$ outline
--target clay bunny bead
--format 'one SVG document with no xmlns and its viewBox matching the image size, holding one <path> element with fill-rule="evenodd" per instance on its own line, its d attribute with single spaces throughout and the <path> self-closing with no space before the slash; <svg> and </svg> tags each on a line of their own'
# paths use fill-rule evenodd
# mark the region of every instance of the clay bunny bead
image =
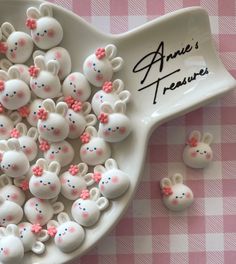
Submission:
<svg viewBox="0 0 236 264">
<path fill-rule="evenodd" d="M 101 165 L 97 165 L 94 169 L 94 178 L 96 182 L 99 182 L 99 189 L 102 195 L 107 198 L 109 199 L 113 199 L 117 198 L 125 193 L 129 187 L 130 183 L 130 181 L 128 175 L 124 172 L 118 169 L 118 167 L 117 162 L 113 159 L 108 159 L 105 163 L 105 167 Z"/>
<path fill-rule="evenodd" d="M 21 207 L 16 203 L 11 201 L 5 200 L 4 199 L 4 198 L 0 196 L 0 226 L 6 226 L 9 224 L 18 224 L 22 219 L 23 215 L 23 211 Z"/>
<path fill-rule="evenodd" d="M 201 138 L 201 133 L 198 131 L 193 131 L 189 136 L 186 147 L 184 149 L 183 156 L 183 160 L 186 165 L 192 168 L 203 168 L 207 167 L 212 160 L 213 156 L 213 153 L 211 148 L 210 145 L 212 142 L 213 138 L 211 134 L 209 133 L 204 133 L 202 139 Z"/>
<path fill-rule="evenodd" d="M 169 210 L 176 211 L 182 211 L 186 209 L 192 204 L 193 200 L 193 194 L 190 188 L 187 186 L 183 184 L 183 176 L 180 174 L 174 174 L 171 178 L 171 179 L 167 178 L 163 178 L 160 183 L 161 190 L 163 195 L 163 200 L 164 204 Z"/>
<path fill-rule="evenodd" d="M 100 122 L 99 126 L 98 135 L 103 138 L 104 138 L 105 141 L 113 143 L 122 141 L 129 136 L 129 135 L 131 131 L 131 123 L 129 119 L 125 114 L 126 110 L 126 106 L 123 102 L 119 101 L 117 101 L 114 106 L 114 110 L 111 105 L 107 103 L 103 103 L 101 107 L 101 111 L 102 111 L 98 117 L 98 119 Z"/>
<path fill-rule="evenodd" d="M 79 198 L 83 189 L 87 189 L 86 188 L 94 183 L 94 181 L 92 177 L 93 175 L 92 173 L 88 173 L 88 166 L 84 163 L 80 163 L 77 165 L 71 165 L 68 171 L 64 172 L 60 177 L 61 185 L 61 194 L 66 198 L 70 200 L 75 200 Z"/>
<path fill-rule="evenodd" d="M 13 184 L 11 179 L 4 174 L 0 176 L 0 196 L 5 200 L 10 201 L 16 203 L 20 206 L 21 206 L 24 204 L 25 200 L 25 195 L 23 191 L 18 187 Z"/>
<path fill-rule="evenodd" d="M 40 136 L 47 140 L 51 142 L 59 142 L 63 140 L 68 137 L 69 131 L 69 125 L 66 120 L 65 118 L 68 108 L 67 104 L 63 102 L 59 102 L 56 105 L 52 99 L 45 99 L 42 104 L 43 108 L 39 110 L 37 114 L 38 118 L 38 121 L 37 126 Z"/>
<path fill-rule="evenodd" d="M 97 131 L 94 127 L 88 126 L 90 127 L 87 127 L 84 133 L 80 137 L 83 144 L 81 145 L 80 152 L 80 156 L 82 161 L 87 164 L 91 166 L 94 166 L 99 164 L 103 164 L 111 155 L 111 150 L 109 145 L 103 138 L 98 136 Z"/>
<path fill-rule="evenodd" d="M 102 211 L 106 209 L 109 205 L 109 201 L 104 197 L 100 197 L 100 193 L 98 189 L 96 188 L 92 188 L 89 193 L 86 193 L 89 195 L 85 195 L 81 196 L 84 198 L 81 198 L 75 201 L 72 206 L 71 211 L 72 215 L 76 222 L 83 226 L 89 227 L 90 226 L 94 225 L 99 219 Z"/>
<path fill-rule="evenodd" d="M 41 158 L 39 159 L 38 159 L 34 167 L 32 168 L 33 174 L 29 181 L 29 188 L 31 193 L 36 197 L 42 199 L 51 199 L 55 198 L 59 195 L 61 188 L 61 184 L 58 175 L 60 171 L 61 167 L 59 163 L 55 161 L 51 162 L 52 163 L 47 164 L 47 160 Z"/>
<path fill-rule="evenodd" d="M 0 228 L 0 263 L 5 264 L 16 264 L 20 263 L 23 258 L 24 254 L 24 248 L 22 243 L 19 237 L 19 230 L 17 226 L 13 224 L 9 224 L 6 228 Z"/>
<path fill-rule="evenodd" d="M 17 67 L 13 66 L 6 72 L 2 70 L 0 70 L 0 102 L 6 109 L 11 110 L 15 110 L 20 108 L 25 105 L 30 101 L 31 95 L 30 90 L 28 86 L 25 82 L 20 79 L 20 73 L 17 68 Z"/>
<path fill-rule="evenodd" d="M 6 22 L 1 25 L 1 27 L 2 33 L 5 40 L 5 52 L 3 49 L 2 51 L 11 62 L 16 63 L 25 63 L 30 57 L 32 53 L 33 49 L 33 43 L 32 39 L 29 35 L 24 32 L 18 31 L 16 31 L 13 25 L 7 22 Z"/>
<path fill-rule="evenodd" d="M 9 112 L 11 111 L 4 112 L 4 110 L 0 105 L 0 109 L 2 112 L 0 111 L 0 140 L 5 140 L 9 138 L 12 130 L 17 123 L 21 121 L 22 118 L 21 117 L 18 112 L 14 111 L 15 112 Z"/>
<path fill-rule="evenodd" d="M 5 145 L 0 142 L 0 149 L 4 152 L 2 156 L 1 167 L 2 171 L 8 176 L 14 178 L 22 178 L 26 174 L 30 167 L 28 158 L 27 157 L 21 149 L 20 144 L 18 139 L 12 138 L 7 141 Z"/>
<path fill-rule="evenodd" d="M 103 85 L 106 81 L 110 81 L 112 79 L 113 73 L 119 71 L 122 67 L 123 63 L 123 59 L 120 57 L 116 57 L 117 49 L 113 44 L 109 44 L 104 48 L 99 48 L 92 54 L 85 59 L 83 66 L 83 72 L 85 76 L 90 83 L 96 87 L 102 87 Z"/>
<path fill-rule="evenodd" d="M 19 231 L 20 239 L 23 244 L 24 248 L 24 252 L 28 252 L 31 251 L 36 254 L 42 254 L 44 253 L 46 248 L 43 242 L 47 241 L 49 238 L 49 234 L 48 236 L 47 230 L 43 229 L 40 225 L 36 224 L 32 225 L 32 224 L 27 222 L 23 222 L 18 225 L 19 229 Z"/>
<path fill-rule="evenodd" d="M 79 248 L 85 237 L 85 232 L 83 228 L 78 224 L 75 222 L 70 220 L 69 216 L 64 212 L 63 212 L 57 215 L 58 222 L 54 220 L 50 220 L 47 225 L 48 231 L 48 232 L 54 239 L 55 244 L 62 252 L 69 253 Z"/>
<path fill-rule="evenodd" d="M 92 108 L 94 112 L 97 116 L 100 114 L 101 110 L 101 106 L 104 102 L 109 103 L 113 108 L 115 103 L 115 102 L 120 101 L 127 103 L 130 99 L 130 92 L 126 90 L 124 90 L 124 84 L 122 80 L 118 79 L 117 79 L 112 82 L 105 82 L 103 85 L 102 90 L 97 91 L 94 95 L 92 99 Z"/>
<path fill-rule="evenodd" d="M 54 214 L 58 214 L 64 210 L 64 206 L 61 202 L 57 202 L 39 199 L 39 198 L 35 197 L 31 198 L 25 203 L 24 210 L 25 215 L 29 222 L 33 224 L 38 224 L 42 226 L 46 224 L 50 220 L 51 220 Z"/>
<path fill-rule="evenodd" d="M 41 99 L 34 99 L 30 104 L 28 108 L 29 112 L 28 116 L 26 118 L 28 122 L 31 126 L 37 127 L 38 118 L 37 116 L 37 112 L 42 108 L 42 104 L 43 100 Z"/>
<path fill-rule="evenodd" d="M 53 17 L 53 12 L 52 8 L 49 4 L 45 3 L 44 3 L 40 5 L 39 9 L 35 8 L 36 7 L 31 7 L 27 9 L 27 16 L 28 18 L 26 22 L 26 26 L 31 30 L 31 35 L 36 46 L 41 49 L 50 49 L 53 47 L 57 46 L 61 41 L 63 37 L 63 31 L 62 27 L 58 21 L 54 18 Z"/>
</svg>

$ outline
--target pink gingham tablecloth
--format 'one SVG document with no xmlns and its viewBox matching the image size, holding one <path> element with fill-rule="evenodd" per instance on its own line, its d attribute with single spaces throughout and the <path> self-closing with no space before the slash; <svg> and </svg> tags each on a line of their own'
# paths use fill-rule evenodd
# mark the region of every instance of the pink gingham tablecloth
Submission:
<svg viewBox="0 0 236 264">
<path fill-rule="evenodd" d="M 231 92 L 223 98 L 207 106 L 168 123 L 156 129 L 151 138 L 149 145 L 143 178 L 136 195 L 128 211 L 110 235 L 104 238 L 97 247 L 72 264 L 147 264 L 151 263 L 172 264 L 183 264 L 188 263 L 195 264 L 223 264 L 236 264 L 236 92 Z M 217 49 L 227 69 L 236 77 L 236 0 L 230 0 L 130 0 L 53 0 L 52 2 L 74 11 L 98 29 L 106 32 L 119 33 L 126 31 L 164 14 L 187 6 L 200 6 L 206 9 L 209 13 L 212 31 Z M 178 171 L 184 174 L 187 184 L 193 189 L 195 196 L 194 205 L 184 213 L 174 214 L 166 210 L 161 201 L 159 186 L 159 180 Z M 184 144 L 187 134 L 194 129 L 211 132 L 214 137 L 214 160 L 209 168 L 202 170 L 187 169 L 184 165 L 181 158 Z"/>
</svg>

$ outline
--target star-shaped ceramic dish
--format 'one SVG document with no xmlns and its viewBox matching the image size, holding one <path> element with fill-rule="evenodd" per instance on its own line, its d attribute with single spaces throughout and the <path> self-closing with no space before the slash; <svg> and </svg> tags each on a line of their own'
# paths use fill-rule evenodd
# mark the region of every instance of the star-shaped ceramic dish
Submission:
<svg viewBox="0 0 236 264">
<path fill-rule="evenodd" d="M 191 111 L 208 103 L 236 87 L 236 82 L 224 67 L 215 50 L 211 35 L 208 14 L 203 9 L 196 7 L 183 9 L 164 16 L 126 33 L 118 35 L 109 35 L 98 31 L 74 14 L 59 7 L 53 6 L 54 17 L 62 24 L 64 31 L 62 46 L 69 50 L 72 60 L 73 70 L 81 72 L 85 58 L 97 48 L 112 43 L 117 46 L 119 55 L 124 59 L 124 68 L 113 77 L 123 79 L 126 88 L 131 92 L 131 101 L 128 105 L 127 113 L 131 120 L 133 132 L 124 142 L 113 145 L 112 156 L 118 163 L 120 167 L 130 175 L 131 184 L 129 189 L 122 197 L 111 202 L 110 206 L 102 215 L 98 223 L 94 226 L 86 229 L 86 236 L 85 240 L 79 249 L 69 254 L 62 253 L 54 246 L 53 242 L 47 243 L 47 251 L 41 257 L 27 252 L 22 263 L 30 264 L 35 263 L 65 263 L 84 254 L 91 248 L 115 226 L 124 213 L 130 202 L 141 179 L 148 141 L 152 131 L 162 123 Z M 39 6 L 41 2 L 34 0 L 0 0 L 0 23 L 7 21 L 11 22 L 18 30 L 28 31 L 25 26 L 26 9 L 31 6 Z M 71 204 L 65 202 L 65 207 L 69 212 Z M 77 153 L 77 162 L 80 157 Z"/>
</svg>

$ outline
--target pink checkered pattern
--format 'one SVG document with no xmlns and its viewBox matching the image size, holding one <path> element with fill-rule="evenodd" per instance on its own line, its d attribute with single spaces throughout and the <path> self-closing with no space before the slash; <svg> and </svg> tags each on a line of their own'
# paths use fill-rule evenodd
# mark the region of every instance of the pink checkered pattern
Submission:
<svg viewBox="0 0 236 264">
<path fill-rule="evenodd" d="M 202 108 L 159 127 L 152 135 L 149 145 L 144 175 L 136 195 L 127 213 L 110 235 L 103 239 L 99 245 L 85 256 L 73 263 L 89 264 L 94 263 L 99 264 L 147 264 L 151 263 L 172 264 L 183 264 L 187 263 L 196 264 L 202 263 L 215 264 L 233 264 L 236 260 L 236 92 L 231 92 L 230 94 L 206 107 Z M 203 6 L 209 13 L 213 36 L 220 55 L 228 70 L 236 77 L 236 0 L 230 0 L 108 0 L 53 0 L 53 2 L 73 11 L 98 28 L 106 32 L 119 33 L 131 29 L 165 13 L 189 6 Z M 186 212 L 177 214 L 167 211 L 162 204 L 159 187 L 159 180 L 178 171 L 185 175 L 187 184 L 191 187 L 195 195 L 194 205 Z M 187 134 L 194 129 L 211 132 L 214 136 L 214 160 L 209 168 L 202 170 L 193 170 L 185 167 L 181 159 L 184 144 Z"/>
</svg>

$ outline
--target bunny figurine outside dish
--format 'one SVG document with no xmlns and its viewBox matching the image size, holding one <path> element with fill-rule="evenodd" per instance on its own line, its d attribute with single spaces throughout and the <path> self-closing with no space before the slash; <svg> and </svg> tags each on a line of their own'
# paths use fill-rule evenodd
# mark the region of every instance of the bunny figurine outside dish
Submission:
<svg viewBox="0 0 236 264">
<path fill-rule="evenodd" d="M 0 109 L 2 108 L 2 112 L 0 114 L 0 140 L 5 140 L 9 138 L 12 130 L 17 123 L 20 122 L 22 118 L 21 117 L 18 112 L 14 111 L 13 112 L 9 111 L 8 110 L 5 114 L 4 111 L 4 110 L 1 106 Z"/>
</svg>

